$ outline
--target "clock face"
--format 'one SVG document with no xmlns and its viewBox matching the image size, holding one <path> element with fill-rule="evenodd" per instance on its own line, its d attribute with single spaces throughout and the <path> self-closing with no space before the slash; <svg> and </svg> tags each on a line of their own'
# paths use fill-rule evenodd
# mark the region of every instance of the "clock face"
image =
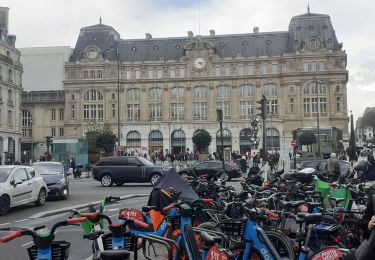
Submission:
<svg viewBox="0 0 375 260">
<path fill-rule="evenodd" d="M 96 58 L 98 54 L 97 51 L 93 50 L 90 50 L 88 53 L 88 57 L 91 59 L 95 59 Z"/>
<path fill-rule="evenodd" d="M 197 69 L 202 69 L 204 67 L 206 63 L 204 59 L 202 58 L 197 58 L 196 60 L 195 58 L 194 65 Z"/>
</svg>

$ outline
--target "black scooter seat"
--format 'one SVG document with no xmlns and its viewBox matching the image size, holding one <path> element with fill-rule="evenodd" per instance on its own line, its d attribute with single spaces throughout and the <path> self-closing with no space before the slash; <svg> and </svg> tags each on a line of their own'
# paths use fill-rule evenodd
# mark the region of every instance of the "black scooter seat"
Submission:
<svg viewBox="0 0 375 260">
<path fill-rule="evenodd" d="M 314 223 L 315 223 L 319 221 L 323 218 L 323 215 L 320 213 L 298 213 L 297 216 L 300 220 L 298 221 L 297 219 L 297 222 Z"/>
<path fill-rule="evenodd" d="M 130 252 L 126 250 L 105 250 L 107 251 L 102 251 L 100 254 L 100 259 L 107 260 L 119 260 L 130 259 Z"/>
<path fill-rule="evenodd" d="M 213 236 L 210 235 L 206 232 L 201 232 L 200 237 L 203 242 L 204 242 L 205 246 L 210 247 L 214 246 L 216 242 L 217 243 L 219 243 L 223 240 L 222 239 L 221 237 Z"/>
</svg>

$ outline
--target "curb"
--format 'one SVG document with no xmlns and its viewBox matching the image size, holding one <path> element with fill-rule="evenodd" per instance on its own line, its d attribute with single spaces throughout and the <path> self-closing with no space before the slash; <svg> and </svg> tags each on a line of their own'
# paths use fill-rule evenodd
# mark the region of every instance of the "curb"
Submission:
<svg viewBox="0 0 375 260">
<path fill-rule="evenodd" d="M 101 200 L 98 201 L 90 202 L 73 206 L 63 208 L 59 209 L 41 212 L 28 217 L 28 219 L 33 219 L 47 217 L 63 213 L 71 211 L 73 209 L 80 209 L 88 207 L 89 204 L 99 204 L 103 201 Z M 148 194 L 135 194 L 131 195 L 128 195 L 122 196 L 121 195 L 120 200 L 124 200 L 139 197 L 145 197 L 150 195 Z"/>
</svg>

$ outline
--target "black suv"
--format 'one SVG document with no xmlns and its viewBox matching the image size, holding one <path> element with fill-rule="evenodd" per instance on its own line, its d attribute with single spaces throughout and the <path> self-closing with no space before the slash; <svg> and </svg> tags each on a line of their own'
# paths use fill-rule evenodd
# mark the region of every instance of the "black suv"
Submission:
<svg viewBox="0 0 375 260">
<path fill-rule="evenodd" d="M 92 170 L 93 174 L 93 178 L 101 182 L 102 186 L 107 187 L 111 186 L 114 184 L 121 185 L 126 182 L 137 182 L 139 183 L 150 182 L 153 186 L 161 176 L 168 171 L 172 167 L 168 167 L 155 165 L 151 162 L 143 157 L 137 156 L 120 156 L 116 157 L 107 157 L 99 160 L 93 168 Z"/>
</svg>

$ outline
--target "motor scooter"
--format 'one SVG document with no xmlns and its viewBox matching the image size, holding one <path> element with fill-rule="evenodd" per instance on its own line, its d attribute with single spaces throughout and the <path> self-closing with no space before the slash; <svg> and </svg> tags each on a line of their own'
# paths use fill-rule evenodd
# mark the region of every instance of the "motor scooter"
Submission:
<svg viewBox="0 0 375 260">
<path fill-rule="evenodd" d="M 73 169 L 73 174 L 74 178 L 80 178 L 82 174 L 82 167 L 83 169 L 82 165 L 78 165 L 77 167 Z"/>
</svg>

